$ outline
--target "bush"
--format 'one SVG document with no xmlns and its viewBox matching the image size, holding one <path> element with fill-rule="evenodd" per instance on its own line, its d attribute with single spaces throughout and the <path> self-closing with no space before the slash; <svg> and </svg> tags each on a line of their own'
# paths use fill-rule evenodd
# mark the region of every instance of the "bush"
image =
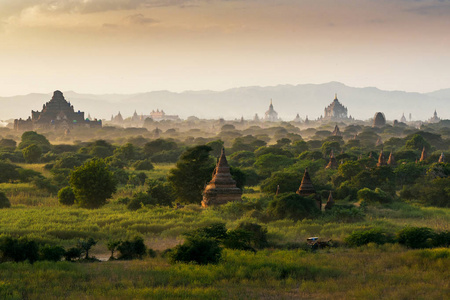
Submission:
<svg viewBox="0 0 450 300">
<path fill-rule="evenodd" d="M 250 243 L 252 247 L 259 249 L 260 249 L 264 248 L 268 246 L 267 235 L 267 229 L 262 227 L 261 225 L 254 223 L 247 222 L 243 222 L 238 225 L 237 229 L 245 230 L 246 231 L 251 233 L 250 239 Z"/>
<path fill-rule="evenodd" d="M 11 207 L 11 204 L 9 200 L 5 194 L 4 192 L 0 191 L 0 209 L 3 208 L 7 208 Z"/>
<path fill-rule="evenodd" d="M 39 146 L 35 145 L 36 144 L 31 144 L 22 150 L 22 153 L 24 158 L 27 163 L 35 163 L 39 161 L 42 154 L 42 151 Z"/>
<path fill-rule="evenodd" d="M 276 197 L 269 203 L 268 212 L 270 216 L 276 219 L 283 219 L 285 218 L 295 220 L 299 220 L 317 215 L 319 212 L 315 200 L 308 198 L 302 197 L 295 193 L 284 193 Z"/>
<path fill-rule="evenodd" d="M 73 205 L 75 202 L 75 195 L 71 187 L 65 187 L 61 189 L 60 189 L 58 193 L 58 199 L 61 204 L 66 205 Z"/>
<path fill-rule="evenodd" d="M 360 190 L 359 190 L 357 194 L 359 200 L 363 200 L 368 202 L 371 203 L 377 203 L 375 202 L 382 203 L 389 203 L 393 200 L 391 196 L 382 190 L 378 188 L 377 187 L 374 191 L 368 188 L 364 188 Z"/>
<path fill-rule="evenodd" d="M 139 160 L 141 161 L 137 161 L 132 165 L 135 169 L 136 170 L 153 170 L 154 168 L 153 164 L 148 160 Z"/>
<path fill-rule="evenodd" d="M 76 247 L 71 247 L 73 248 L 68 249 L 64 255 L 66 261 L 72 261 L 75 259 L 80 259 L 82 254 L 82 250 L 80 248 Z"/>
<path fill-rule="evenodd" d="M 144 205 L 152 205 L 154 204 L 150 196 L 146 193 L 142 192 L 137 192 L 139 193 L 134 194 L 132 199 L 131 199 L 127 205 L 127 209 L 132 210 L 136 210 L 141 208 L 143 204 Z"/>
<path fill-rule="evenodd" d="M 39 251 L 38 246 L 36 242 L 25 238 L 23 239 L 18 239 L 7 236 L 0 240 L 0 250 L 1 254 L 0 261 L 10 261 L 19 262 L 28 260 L 31 264 L 39 259 Z"/>
<path fill-rule="evenodd" d="M 168 253 L 169 259 L 172 263 L 179 262 L 186 262 L 184 263 L 194 262 L 201 265 L 211 264 L 215 264 L 219 262 L 221 258 L 222 253 L 222 249 L 216 239 L 203 237 L 199 236 L 193 236 L 187 238 L 185 242 L 181 245 L 176 246 L 172 251 Z"/>
<path fill-rule="evenodd" d="M 433 239 L 435 238 L 435 234 L 433 230 L 429 228 L 425 227 L 406 227 L 397 233 L 397 239 L 399 243 L 404 245 L 410 248 L 416 249 L 423 248 L 429 248 L 433 246 Z"/>
<path fill-rule="evenodd" d="M 56 246 L 46 245 L 40 249 L 40 256 L 41 260 L 56 261 L 60 261 L 62 258 L 66 253 L 65 249 L 60 246 Z"/>
<path fill-rule="evenodd" d="M 450 245 L 450 231 L 442 231 L 444 232 L 437 233 L 435 234 L 434 239 L 434 243 L 433 243 L 435 247 L 449 247 Z"/>
<path fill-rule="evenodd" d="M 198 237 L 212 239 L 216 240 L 220 242 L 226 239 L 227 237 L 227 230 L 224 223 L 217 222 L 205 227 L 202 227 L 192 231 L 185 234 L 185 236 L 190 237 Z"/>
<path fill-rule="evenodd" d="M 120 254 L 118 258 L 119 259 L 125 260 L 129 260 L 138 258 L 140 259 L 146 254 L 147 250 L 142 237 L 135 237 L 134 239 L 130 241 L 126 241 L 122 242 L 117 246 L 117 250 L 118 250 Z"/>
<path fill-rule="evenodd" d="M 380 229 L 375 228 L 367 231 L 354 232 L 344 240 L 350 246 L 354 246 L 356 247 L 368 244 L 369 243 L 375 243 L 381 245 L 387 243 L 393 242 L 393 237 L 388 234 Z"/>
<path fill-rule="evenodd" d="M 227 248 L 239 250 L 251 251 L 256 252 L 256 250 L 251 246 L 252 236 L 252 232 L 247 231 L 242 229 L 236 229 L 228 232 L 227 237 L 223 242 L 223 245 Z"/>
<path fill-rule="evenodd" d="M 346 223 L 359 222 L 364 220 L 365 215 L 362 209 L 353 206 L 349 207 L 337 205 L 334 205 L 330 210 L 326 210 L 323 215 L 323 219 L 328 222 L 339 222 Z"/>
</svg>

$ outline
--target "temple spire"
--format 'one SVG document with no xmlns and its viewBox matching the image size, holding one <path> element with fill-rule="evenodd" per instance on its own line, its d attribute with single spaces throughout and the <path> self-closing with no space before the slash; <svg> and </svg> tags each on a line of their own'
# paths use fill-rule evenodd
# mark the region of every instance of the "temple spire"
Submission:
<svg viewBox="0 0 450 300">
<path fill-rule="evenodd" d="M 301 184 L 297 192 L 296 193 L 302 196 L 306 196 L 311 195 L 316 193 L 316 192 L 312 183 L 308 170 L 308 168 L 306 168 L 302 179 Z"/>
<path fill-rule="evenodd" d="M 391 166 L 394 166 L 396 164 L 394 156 L 392 150 L 389 156 L 387 164 Z"/>
<path fill-rule="evenodd" d="M 380 166 L 384 166 L 386 165 L 386 161 L 383 153 L 383 148 L 380 153 L 377 165 L 378 167 Z"/>
<path fill-rule="evenodd" d="M 423 147 L 423 148 L 420 159 L 419 161 L 421 162 L 427 159 L 427 155 L 425 147 Z"/>
<path fill-rule="evenodd" d="M 335 202 L 332 196 L 332 192 L 330 190 L 329 196 L 327 202 L 325 206 L 325 210 L 331 209 L 334 206 Z"/>
<path fill-rule="evenodd" d="M 439 158 L 438 162 L 440 163 L 444 163 L 445 161 L 445 157 L 443 152 L 442 152 Z"/>
</svg>

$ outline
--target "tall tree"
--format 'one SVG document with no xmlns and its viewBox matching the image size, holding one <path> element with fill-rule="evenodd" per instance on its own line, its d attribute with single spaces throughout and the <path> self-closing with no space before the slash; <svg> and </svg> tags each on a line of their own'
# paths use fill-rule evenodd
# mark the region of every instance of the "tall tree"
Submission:
<svg viewBox="0 0 450 300">
<path fill-rule="evenodd" d="M 172 185 L 178 199 L 183 202 L 190 203 L 200 203 L 202 199 L 202 191 L 205 185 L 211 178 L 212 171 L 214 166 L 214 159 L 208 154 L 213 148 L 203 145 L 190 148 L 183 153 L 177 163 L 175 168 L 171 170 L 168 179 Z"/>
<path fill-rule="evenodd" d="M 87 208 L 97 208 L 105 204 L 107 199 L 111 197 L 116 190 L 116 182 L 113 174 L 108 168 L 103 160 L 94 158 L 94 159 L 88 161 L 83 165 L 75 169 L 70 176 L 70 183 L 76 198 L 76 202 L 79 206 Z"/>
</svg>

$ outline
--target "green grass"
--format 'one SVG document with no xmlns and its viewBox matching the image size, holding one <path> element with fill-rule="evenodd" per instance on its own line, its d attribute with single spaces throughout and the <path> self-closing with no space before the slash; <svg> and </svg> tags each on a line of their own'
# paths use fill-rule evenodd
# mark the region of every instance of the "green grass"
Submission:
<svg viewBox="0 0 450 300">
<path fill-rule="evenodd" d="M 363 249 L 337 249 L 312 253 L 301 251 L 260 251 L 256 255 L 248 252 L 225 250 L 222 262 L 217 265 L 202 266 L 190 264 L 169 265 L 163 258 L 149 259 L 141 261 L 117 261 L 97 263 L 39 262 L 32 265 L 25 263 L 0 263 L 0 299 L 57 299 L 61 298 L 74 299 L 222 299 L 291 299 L 295 298 L 320 299 L 444 299 L 450 291 L 449 281 L 450 249 L 418 250 L 406 250 L 396 245 L 387 245 L 379 247 L 369 245 Z"/>
</svg>

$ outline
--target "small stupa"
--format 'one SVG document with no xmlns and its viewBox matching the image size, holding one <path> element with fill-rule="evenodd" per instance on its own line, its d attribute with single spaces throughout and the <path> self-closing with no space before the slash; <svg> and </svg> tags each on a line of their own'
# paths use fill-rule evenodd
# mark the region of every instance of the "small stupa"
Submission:
<svg viewBox="0 0 450 300">
<path fill-rule="evenodd" d="M 342 136 L 342 134 L 337 124 L 336 124 L 333 133 L 332 131 L 332 136 Z"/>
<path fill-rule="evenodd" d="M 332 193 L 331 190 L 328 198 L 328 200 L 325 206 L 325 210 L 329 210 L 330 209 L 334 206 L 335 202 L 332 196 Z"/>
<path fill-rule="evenodd" d="M 299 188 L 296 193 L 302 196 L 308 196 L 316 193 L 308 172 L 308 169 L 306 168 L 302 179 L 301 184 Z"/>
<path fill-rule="evenodd" d="M 377 166 L 380 167 L 378 166 L 383 166 L 387 165 L 383 152 L 383 150 L 381 150 L 378 160 Z"/>
<path fill-rule="evenodd" d="M 330 155 L 330 159 L 328 165 L 327 164 L 326 169 L 335 169 L 339 166 L 338 165 L 336 158 L 335 158 L 333 150 L 331 150 Z"/>
<path fill-rule="evenodd" d="M 427 158 L 427 153 L 425 147 L 423 147 L 423 148 L 420 159 L 419 161 L 421 162 L 426 160 Z"/>
<path fill-rule="evenodd" d="M 438 162 L 440 163 L 444 163 L 445 161 L 445 157 L 443 152 L 442 152 L 439 158 Z"/>
<path fill-rule="evenodd" d="M 212 179 L 205 188 L 203 194 L 202 207 L 207 207 L 217 205 L 225 204 L 232 201 L 237 201 L 241 200 L 242 193 L 241 189 L 236 186 L 236 181 L 232 177 L 230 172 L 230 168 L 227 161 L 225 154 L 225 150 L 223 147 L 221 154 L 213 173 Z"/>
<path fill-rule="evenodd" d="M 397 165 L 396 164 L 396 163 L 392 150 L 389 156 L 387 164 L 391 166 Z"/>
</svg>

